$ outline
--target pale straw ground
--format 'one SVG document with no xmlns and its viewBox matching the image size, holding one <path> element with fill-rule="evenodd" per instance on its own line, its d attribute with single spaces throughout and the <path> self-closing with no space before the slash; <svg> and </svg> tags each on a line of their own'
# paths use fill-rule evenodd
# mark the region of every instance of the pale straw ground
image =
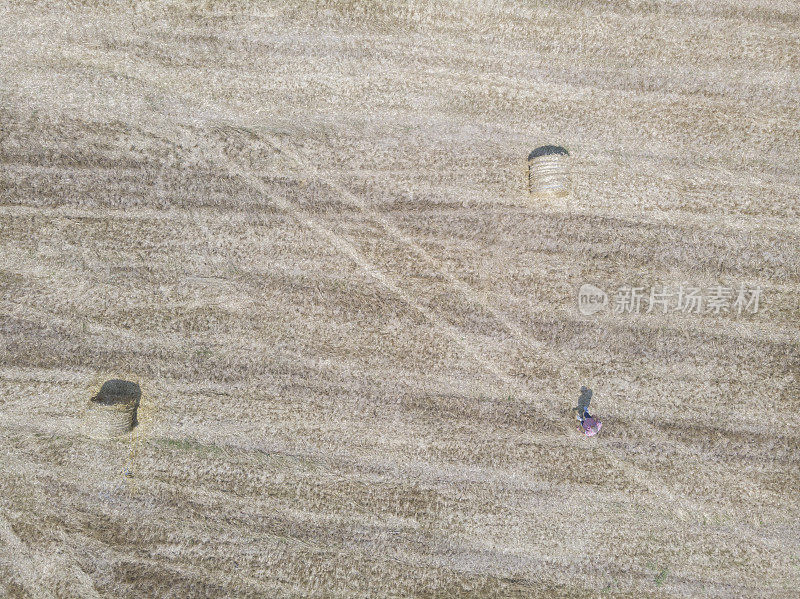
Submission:
<svg viewBox="0 0 800 599">
<path fill-rule="evenodd" d="M 0 15 L 0 597 L 796 597 L 800 579 L 799 433 L 800 207 L 800 8 L 795 2 L 317 2 L 98 3 L 3 2 Z M 757 314 L 579 314 L 576 295 L 583 282 L 611 290 L 621 285 L 759 286 L 764 292 Z M 137 380 L 144 391 L 136 432 L 115 442 L 83 436 L 86 404 L 106 378 Z M 569 148 L 574 169 L 574 191 L 566 198 L 530 200 L 525 192 L 525 156 L 545 142 Z M 593 388 L 604 431 L 592 440 L 577 435 L 569 413 L 583 383 Z"/>
</svg>

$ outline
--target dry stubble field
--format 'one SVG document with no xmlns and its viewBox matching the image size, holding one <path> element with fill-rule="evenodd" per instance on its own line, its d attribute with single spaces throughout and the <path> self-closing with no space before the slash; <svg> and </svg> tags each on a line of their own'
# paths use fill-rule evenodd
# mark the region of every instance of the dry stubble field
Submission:
<svg viewBox="0 0 800 599">
<path fill-rule="evenodd" d="M 415 2 L 94 2 L 5 2 L 0 10 L 0 597 L 795 597 L 800 583 L 799 421 L 800 213 L 800 6 L 793 2 L 445 2 L 430 6 Z M 586 281 L 610 290 L 620 285 L 744 285 L 763 288 L 762 309 L 753 315 L 578 313 L 576 291 Z M 92 441 L 83 435 L 87 402 L 103 380 L 119 376 L 140 382 L 144 395 L 136 433 L 117 441 Z M 526 152 L 543 143 L 561 143 L 573 153 L 574 190 L 564 199 L 530 200 L 523 185 Z M 592 387 L 605 430 L 594 440 L 577 435 L 568 415 L 582 383 Z"/>
</svg>

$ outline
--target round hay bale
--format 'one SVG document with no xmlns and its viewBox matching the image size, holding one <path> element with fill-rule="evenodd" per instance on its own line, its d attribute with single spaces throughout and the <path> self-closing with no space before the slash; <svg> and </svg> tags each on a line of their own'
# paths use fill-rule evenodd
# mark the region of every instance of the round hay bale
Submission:
<svg viewBox="0 0 800 599">
<path fill-rule="evenodd" d="M 570 186 L 569 155 L 567 150 L 561 146 L 545 145 L 537 148 L 528 155 L 528 177 L 529 193 L 533 195 L 552 195 L 559 196 L 568 195 Z"/>
<path fill-rule="evenodd" d="M 124 435 L 131 431 L 137 423 L 137 411 L 141 397 L 141 389 L 137 383 L 116 379 L 112 379 L 104 383 L 98 393 L 90 399 L 87 415 L 87 436 L 98 439 L 108 439 Z"/>
</svg>

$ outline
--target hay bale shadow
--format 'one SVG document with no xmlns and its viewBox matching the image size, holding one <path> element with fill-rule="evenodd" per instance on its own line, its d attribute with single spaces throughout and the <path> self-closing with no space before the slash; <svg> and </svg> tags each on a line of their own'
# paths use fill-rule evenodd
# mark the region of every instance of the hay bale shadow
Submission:
<svg viewBox="0 0 800 599">
<path fill-rule="evenodd" d="M 99 439 L 109 439 L 122 436 L 130 432 L 138 423 L 138 417 L 137 413 L 141 398 L 141 388 L 137 383 L 119 379 L 112 379 L 105 382 L 98 393 L 90 399 L 86 422 L 87 428 L 86 432 L 89 437 Z"/>
</svg>

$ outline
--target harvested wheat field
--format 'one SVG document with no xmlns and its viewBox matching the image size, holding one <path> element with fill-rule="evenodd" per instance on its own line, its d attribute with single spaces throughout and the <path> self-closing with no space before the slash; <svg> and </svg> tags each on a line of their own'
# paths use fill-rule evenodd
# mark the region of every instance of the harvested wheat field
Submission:
<svg viewBox="0 0 800 599">
<path fill-rule="evenodd" d="M 800 102 L 800 5 L 789 1 L 605 2 L 402 1 L 8 2 L 0 12 L 0 597 L 796 597 L 800 578 Z M 571 184 L 568 194 L 528 194 L 528 153 L 547 143 L 567 149 Z M 604 426 L 592 439 L 579 433 L 573 411 L 582 384 L 594 390 L 591 408 Z M 90 403 L 107 380 L 142 391 L 126 403 Z M 601 302 L 582 309 L 583 285 Z M 96 435 L 98 413 L 110 419 Z"/>
</svg>

